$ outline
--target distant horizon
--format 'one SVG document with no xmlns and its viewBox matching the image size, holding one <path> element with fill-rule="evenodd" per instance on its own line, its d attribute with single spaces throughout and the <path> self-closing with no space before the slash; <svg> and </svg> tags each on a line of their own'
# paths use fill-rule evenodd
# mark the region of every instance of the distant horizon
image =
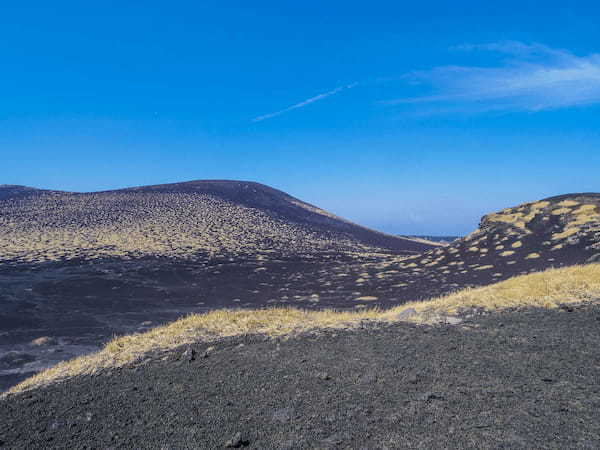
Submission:
<svg viewBox="0 0 600 450">
<path fill-rule="evenodd" d="M 464 235 L 474 230 L 482 215 L 522 203 L 568 193 L 600 191 L 600 131 L 597 118 L 600 114 L 600 5 L 568 5 L 563 2 L 546 2 L 541 15 L 539 3 L 527 0 L 488 4 L 473 1 L 406 4 L 390 1 L 281 3 L 268 0 L 246 4 L 182 2 L 176 6 L 152 0 L 141 6 L 129 3 L 90 5 L 66 0 L 52 3 L 38 1 L 5 6 L 0 21 L 0 46 L 3 56 L 0 114 L 0 182 L 70 191 L 89 192 L 200 179 L 250 180 L 268 185 L 362 225 L 391 234 Z"/>
</svg>

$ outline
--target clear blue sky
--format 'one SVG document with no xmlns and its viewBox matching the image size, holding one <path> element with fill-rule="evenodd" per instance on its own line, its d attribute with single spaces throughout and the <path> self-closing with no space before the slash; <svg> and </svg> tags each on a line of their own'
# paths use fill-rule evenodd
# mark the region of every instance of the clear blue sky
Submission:
<svg viewBox="0 0 600 450">
<path fill-rule="evenodd" d="M 595 2 L 519 2 L 277 1 L 121 1 L 85 2 L 53 1 L 6 2 L 0 15 L 0 157 L 0 183 L 69 190 L 87 191 L 197 179 L 244 179 L 265 183 L 360 223 L 391 233 L 460 234 L 474 230 L 482 213 L 542 197 L 569 192 L 600 191 L 600 6 Z"/>
</svg>

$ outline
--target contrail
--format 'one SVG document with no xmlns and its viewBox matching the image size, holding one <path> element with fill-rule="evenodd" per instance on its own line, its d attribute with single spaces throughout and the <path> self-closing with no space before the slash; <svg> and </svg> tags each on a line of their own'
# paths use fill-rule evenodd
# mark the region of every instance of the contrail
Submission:
<svg viewBox="0 0 600 450">
<path fill-rule="evenodd" d="M 292 110 L 296 109 L 301 108 L 315 102 L 336 94 L 344 90 L 350 89 L 356 86 L 359 83 L 354 83 L 338 87 L 332 90 L 315 96 L 293 105 L 279 111 L 278 111 L 253 118 L 251 122 L 259 122 L 273 117 L 278 116 Z"/>
</svg>

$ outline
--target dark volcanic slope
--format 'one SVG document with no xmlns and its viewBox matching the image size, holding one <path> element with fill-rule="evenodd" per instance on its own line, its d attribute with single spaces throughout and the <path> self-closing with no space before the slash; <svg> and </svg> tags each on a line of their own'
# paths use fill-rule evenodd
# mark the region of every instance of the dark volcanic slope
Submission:
<svg viewBox="0 0 600 450">
<path fill-rule="evenodd" d="M 406 280 L 405 290 L 411 290 L 410 284 L 419 284 L 421 289 L 427 291 L 451 284 L 459 286 L 487 284 L 513 276 L 552 267 L 558 267 L 600 260 L 600 194 L 589 193 L 564 195 L 521 205 L 484 216 L 478 229 L 466 237 L 452 242 L 449 246 L 427 251 L 399 262 L 400 273 L 393 278 Z"/>
<path fill-rule="evenodd" d="M 332 222 L 343 229 L 345 223 L 299 206 L 264 187 L 245 197 L 243 191 L 255 189 L 253 184 L 227 183 L 221 194 L 226 200 L 209 193 L 196 193 L 196 189 L 220 186 L 221 181 L 138 188 L 123 192 L 81 195 L 31 192 L 20 200 L 0 201 L 3 242 L 33 261 L 58 258 L 44 263 L 16 264 L 0 263 L 0 391 L 21 379 L 54 363 L 94 349 L 115 334 L 132 333 L 176 319 L 191 312 L 202 312 L 217 308 L 261 308 L 267 306 L 293 306 L 306 309 L 336 308 L 351 309 L 373 306 L 390 307 L 412 300 L 426 299 L 471 286 L 485 285 L 519 274 L 600 259 L 600 194 L 573 194 L 522 205 L 483 217 L 478 231 L 445 247 L 441 247 L 410 257 L 385 252 L 345 251 L 365 248 L 352 233 L 328 231 L 336 240 L 327 240 L 321 225 L 301 226 L 303 210 L 308 220 Z M 286 222 L 266 213 L 270 202 L 284 203 L 294 221 Z M 56 345 L 34 345 L 30 341 L 43 336 L 52 337 Z M 45 210 L 62 226 L 42 222 Z M 88 236 L 114 243 L 102 248 Z M 189 203 L 202 206 L 205 216 L 198 215 Z M 22 247 L 10 239 L 15 236 L 29 243 Z M 195 241 L 189 229 L 204 230 Z M 221 254 L 231 248 L 239 248 L 239 253 Z M 82 234 L 80 223 L 85 223 L 87 232 Z M 98 258 L 87 261 L 91 253 Z M 78 254 L 81 259 L 66 258 Z"/>
<path fill-rule="evenodd" d="M 238 433 L 249 449 L 278 449 L 515 448 L 600 448 L 600 439 L 598 362 L 600 358 L 600 306 L 587 305 L 568 312 L 557 310 L 536 310 L 479 317 L 455 327 L 418 327 L 405 324 L 352 331 L 322 333 L 281 342 L 250 337 L 221 341 L 203 358 L 207 346 L 197 346 L 197 357 L 190 362 L 180 351 L 156 356 L 141 365 L 85 377 L 0 400 L 0 439 L 6 448 L 96 448 L 209 449 L 224 448 L 226 442 Z"/>
<path fill-rule="evenodd" d="M 44 191 L 12 186 L 0 187 L 0 261 L 36 263 L 74 259 L 121 258 L 134 258 L 146 256 L 189 258 L 210 256 L 235 257 L 266 252 L 285 254 L 311 254 L 324 251 L 390 251 L 407 253 L 427 250 L 431 245 L 370 230 L 344 220 L 274 189 L 256 183 L 232 181 L 196 181 L 186 183 L 152 186 L 86 194 Z"/>
</svg>

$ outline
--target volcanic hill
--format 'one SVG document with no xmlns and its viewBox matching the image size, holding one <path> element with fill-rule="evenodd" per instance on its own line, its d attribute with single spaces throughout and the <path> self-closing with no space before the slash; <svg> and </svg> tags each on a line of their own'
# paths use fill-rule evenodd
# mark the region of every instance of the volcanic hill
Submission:
<svg viewBox="0 0 600 450">
<path fill-rule="evenodd" d="M 399 272 L 393 277 L 397 280 L 405 279 L 404 285 L 396 285 L 400 289 L 410 291 L 413 299 L 442 294 L 449 289 L 485 285 L 517 275 L 521 275 L 550 268 L 600 261 L 600 193 L 582 193 L 557 196 L 505 209 L 482 217 L 479 228 L 464 238 L 453 241 L 450 245 L 426 251 L 419 255 L 410 256 L 390 264 Z M 416 292 L 412 285 L 420 286 Z"/>
<path fill-rule="evenodd" d="M 79 193 L 48 191 L 18 186 L 0 186 L 0 261 L 37 263 L 78 259 L 161 257 L 179 258 L 252 256 L 264 252 L 288 255 L 311 254 L 318 252 L 358 252 L 389 251 L 403 253 L 418 252 L 428 249 L 431 245 L 374 231 L 352 223 L 270 187 L 253 182 L 205 180 L 90 193 Z"/>
</svg>

